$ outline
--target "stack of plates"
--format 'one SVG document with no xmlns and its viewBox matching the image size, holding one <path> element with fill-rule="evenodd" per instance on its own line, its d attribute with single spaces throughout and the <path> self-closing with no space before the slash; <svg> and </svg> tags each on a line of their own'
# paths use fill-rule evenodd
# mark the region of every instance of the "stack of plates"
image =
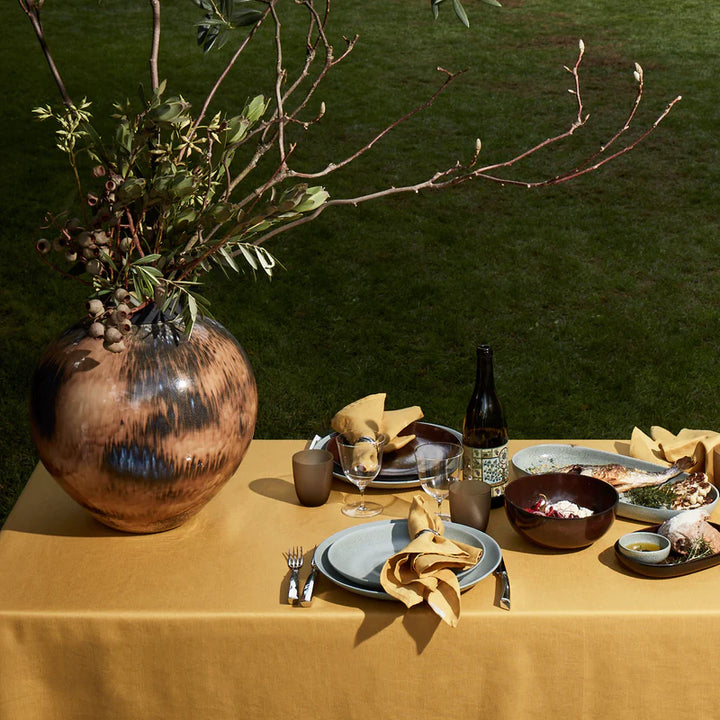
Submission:
<svg viewBox="0 0 720 720">
<path fill-rule="evenodd" d="M 408 426 L 401 434 L 408 435 L 412 434 L 416 435 L 414 440 L 398 450 L 384 455 L 380 473 L 370 486 L 386 489 L 400 489 L 416 487 L 420 486 L 414 453 L 417 445 L 430 442 L 443 443 L 462 443 L 462 434 L 448 427 L 420 421 L 417 421 Z M 335 441 L 336 433 L 332 433 L 321 439 L 314 447 L 322 449 L 328 449 L 333 455 L 335 459 L 334 476 L 344 481 L 349 482 L 342 471 L 339 463 Z"/>
<path fill-rule="evenodd" d="M 406 520 L 385 520 L 368 523 L 343 530 L 331 536 L 317 546 L 315 557 L 319 571 L 338 586 L 367 597 L 390 600 L 394 599 L 382 590 L 380 582 L 380 572 L 387 559 L 407 546 L 410 541 Z M 482 557 L 475 566 L 458 574 L 458 578 L 461 591 L 468 589 L 493 572 L 499 564 L 502 557 L 500 547 L 490 536 L 474 528 L 450 522 L 445 522 L 445 537 L 483 549 Z"/>
</svg>

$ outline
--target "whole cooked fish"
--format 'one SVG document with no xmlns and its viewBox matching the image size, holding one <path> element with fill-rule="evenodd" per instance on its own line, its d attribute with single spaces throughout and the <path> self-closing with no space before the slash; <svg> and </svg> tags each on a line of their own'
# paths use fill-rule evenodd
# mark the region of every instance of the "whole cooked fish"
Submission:
<svg viewBox="0 0 720 720">
<path fill-rule="evenodd" d="M 627 467 L 620 464 L 590 465 L 578 464 L 569 465 L 558 469 L 556 472 L 586 475 L 600 479 L 610 484 L 620 493 L 636 488 L 659 485 L 682 473 L 694 465 L 691 457 L 684 457 L 677 461 L 670 467 L 665 470 L 656 472 Z"/>
</svg>

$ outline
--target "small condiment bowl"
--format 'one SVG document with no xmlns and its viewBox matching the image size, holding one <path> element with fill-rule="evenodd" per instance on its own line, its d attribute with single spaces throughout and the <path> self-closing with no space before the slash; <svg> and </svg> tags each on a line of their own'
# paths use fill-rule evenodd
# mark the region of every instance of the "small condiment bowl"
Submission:
<svg viewBox="0 0 720 720">
<path fill-rule="evenodd" d="M 669 556 L 671 549 L 671 545 L 668 538 L 657 533 L 649 532 L 631 532 L 621 537 L 618 542 L 620 552 L 627 557 L 639 562 L 654 564 L 662 562 Z"/>
</svg>

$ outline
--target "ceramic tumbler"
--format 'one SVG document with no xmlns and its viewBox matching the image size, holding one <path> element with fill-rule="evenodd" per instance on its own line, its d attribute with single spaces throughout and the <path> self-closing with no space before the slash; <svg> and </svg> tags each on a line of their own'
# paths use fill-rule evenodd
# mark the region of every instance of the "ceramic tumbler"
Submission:
<svg viewBox="0 0 720 720">
<path fill-rule="evenodd" d="M 295 453 L 292 458 L 293 476 L 296 494 L 301 504 L 310 507 L 319 506 L 325 503 L 329 496 L 332 484 L 333 455 L 328 451 L 319 449 L 307 449 Z"/>
<path fill-rule="evenodd" d="M 491 486 L 485 482 L 473 480 L 464 480 L 450 485 L 449 497 L 451 521 L 473 527 L 481 531 L 485 531 L 488 524 L 491 506 Z"/>
</svg>

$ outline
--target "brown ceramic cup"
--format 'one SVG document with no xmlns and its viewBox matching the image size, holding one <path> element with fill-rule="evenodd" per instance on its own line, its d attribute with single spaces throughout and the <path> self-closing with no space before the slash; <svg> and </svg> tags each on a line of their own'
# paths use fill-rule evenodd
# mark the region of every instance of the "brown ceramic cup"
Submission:
<svg viewBox="0 0 720 720">
<path fill-rule="evenodd" d="M 301 504 L 310 507 L 319 506 L 325 503 L 329 496 L 332 484 L 333 455 L 328 451 L 319 449 L 307 449 L 295 453 L 292 458 L 293 475 L 296 494 Z"/>
<path fill-rule="evenodd" d="M 451 521 L 473 527 L 481 531 L 485 531 L 488 524 L 491 506 L 491 486 L 485 482 L 474 480 L 465 480 L 450 484 L 449 497 Z"/>
</svg>

